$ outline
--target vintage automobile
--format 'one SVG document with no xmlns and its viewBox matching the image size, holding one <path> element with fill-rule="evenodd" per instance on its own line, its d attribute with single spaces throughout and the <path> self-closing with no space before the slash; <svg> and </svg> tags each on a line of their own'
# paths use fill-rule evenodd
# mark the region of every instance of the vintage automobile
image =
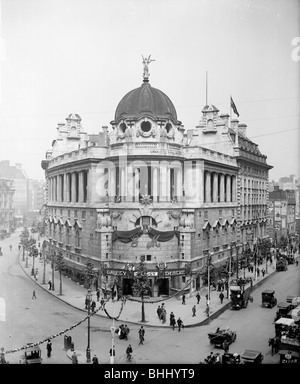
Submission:
<svg viewBox="0 0 300 384">
<path fill-rule="evenodd" d="M 261 364 L 263 360 L 263 356 L 261 352 L 254 350 L 245 350 L 241 355 L 241 363 L 244 364 Z"/>
<path fill-rule="evenodd" d="M 277 304 L 277 300 L 274 296 L 275 292 L 274 290 L 266 290 L 262 292 L 262 307 L 265 308 L 272 308 Z"/>
<path fill-rule="evenodd" d="M 236 331 L 233 331 L 229 329 L 230 328 L 219 330 L 221 329 L 217 328 L 216 332 L 212 332 L 208 333 L 208 336 L 211 344 L 214 344 L 214 347 L 218 347 L 222 348 L 223 346 L 224 341 L 225 341 L 229 344 L 228 345 L 235 341 L 237 337 L 237 335 Z"/>
<path fill-rule="evenodd" d="M 28 344 L 30 345 L 27 345 L 24 351 L 24 354 L 21 356 L 20 361 L 21 364 L 41 364 L 43 359 L 42 360 L 41 353 L 41 348 L 40 350 L 39 346 L 35 346 Z"/>
<path fill-rule="evenodd" d="M 239 354 L 235 353 L 231 353 L 227 352 L 228 353 L 224 353 L 222 357 L 222 364 L 240 364 L 241 362 L 241 358 Z"/>
<path fill-rule="evenodd" d="M 277 260 L 276 265 L 276 271 L 287 271 L 287 267 L 288 265 L 286 259 L 283 257 L 279 257 L 281 258 Z"/>
<path fill-rule="evenodd" d="M 288 313 L 293 309 L 293 305 L 291 303 L 285 302 L 279 302 L 277 305 L 278 310 L 276 311 L 276 315 L 274 321 L 275 322 L 282 317 L 288 317 Z"/>
<path fill-rule="evenodd" d="M 230 285 L 230 293 L 231 305 L 231 309 L 236 309 L 247 308 L 248 304 L 249 301 L 253 303 L 253 298 L 250 294 L 249 288 L 245 290 L 245 289 L 244 285 L 238 285 L 232 284 L 234 285 Z"/>
</svg>

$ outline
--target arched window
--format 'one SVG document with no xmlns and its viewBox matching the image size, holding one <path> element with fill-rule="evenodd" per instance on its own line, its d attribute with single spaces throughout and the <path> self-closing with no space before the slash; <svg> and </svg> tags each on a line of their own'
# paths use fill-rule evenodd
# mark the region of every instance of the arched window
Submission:
<svg viewBox="0 0 300 384">
<path fill-rule="evenodd" d="M 148 227 L 157 227 L 157 223 L 156 223 L 155 219 L 154 219 L 150 216 L 142 216 L 136 220 L 135 224 L 136 228 L 137 226 Z"/>
<path fill-rule="evenodd" d="M 76 230 L 75 235 L 75 247 L 80 248 L 81 246 L 80 231 L 78 230 Z"/>
<path fill-rule="evenodd" d="M 66 228 L 66 244 L 70 245 L 71 241 L 70 242 L 71 238 L 70 233 L 70 228 Z"/>
</svg>

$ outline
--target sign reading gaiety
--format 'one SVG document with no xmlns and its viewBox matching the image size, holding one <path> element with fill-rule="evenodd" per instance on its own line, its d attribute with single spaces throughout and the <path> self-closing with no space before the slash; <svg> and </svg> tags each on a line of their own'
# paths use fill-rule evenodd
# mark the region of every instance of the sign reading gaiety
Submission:
<svg viewBox="0 0 300 384">
<path fill-rule="evenodd" d="M 181 276 L 186 274 L 186 270 L 184 269 L 173 269 L 169 270 L 165 270 L 164 273 L 165 276 Z M 124 278 L 127 274 L 127 272 L 126 270 L 116 269 L 106 269 L 106 275 L 120 276 L 124 276 Z M 150 277 L 157 277 L 158 275 L 158 271 L 147 271 L 147 276 Z M 137 277 L 138 273 L 136 270 L 133 275 Z"/>
</svg>

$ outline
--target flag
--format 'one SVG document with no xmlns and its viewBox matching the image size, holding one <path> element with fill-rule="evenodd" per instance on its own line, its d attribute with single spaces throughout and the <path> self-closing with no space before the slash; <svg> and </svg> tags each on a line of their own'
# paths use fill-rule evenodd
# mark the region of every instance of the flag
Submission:
<svg viewBox="0 0 300 384">
<path fill-rule="evenodd" d="M 236 115 L 239 117 L 239 113 L 238 112 L 235 104 L 232 98 L 233 97 L 230 97 L 231 101 L 231 107 Z"/>
<path fill-rule="evenodd" d="M 112 301 L 116 301 L 118 296 L 117 284 L 115 281 L 114 284 L 112 288 Z"/>
</svg>

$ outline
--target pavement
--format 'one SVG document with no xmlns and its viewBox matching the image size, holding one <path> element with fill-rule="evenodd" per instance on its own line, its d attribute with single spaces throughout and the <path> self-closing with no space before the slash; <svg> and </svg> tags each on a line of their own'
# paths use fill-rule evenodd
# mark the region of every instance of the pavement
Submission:
<svg viewBox="0 0 300 384">
<path fill-rule="evenodd" d="M 145 322 L 142 322 L 141 307 L 141 302 L 126 299 L 125 302 L 121 300 L 113 302 L 109 299 L 105 305 L 106 312 L 100 309 L 100 304 L 97 300 L 95 291 L 92 292 L 93 298 L 96 302 L 96 308 L 93 316 L 98 316 L 108 318 L 106 311 L 111 317 L 117 318 L 115 325 L 134 323 L 150 327 L 160 327 L 165 328 L 170 327 L 169 322 L 169 315 L 172 310 L 177 321 L 179 316 L 183 321 L 185 327 L 193 327 L 208 324 L 208 322 L 217 317 L 223 312 L 230 307 L 230 300 L 225 289 L 223 303 L 221 304 L 219 297 L 219 293 L 215 290 L 211 290 L 210 295 L 210 316 L 208 317 L 206 311 L 206 301 L 205 296 L 208 292 L 207 287 L 203 286 L 199 291 L 201 296 L 200 303 L 197 305 L 196 291 L 186 295 L 185 304 L 182 304 L 181 296 L 150 298 L 145 300 Z M 19 253 L 19 263 L 25 274 L 44 290 L 69 305 L 82 311 L 87 315 L 87 311 L 85 308 L 85 299 L 87 292 L 86 288 L 76 283 L 66 276 L 62 276 L 62 296 L 59 292 L 59 274 L 56 270 L 54 281 L 55 290 L 49 290 L 48 281 L 52 279 L 52 270 L 50 264 L 46 264 L 44 273 L 44 262 L 38 258 L 35 261 L 35 269 L 38 268 L 38 273 L 35 278 L 31 273 L 33 261 L 32 257 L 28 257 L 26 267 L 26 255 L 24 261 L 21 250 Z M 275 263 L 272 264 L 268 263 L 267 272 L 264 277 L 260 275 L 255 282 L 255 276 L 246 269 L 244 274 L 244 270 L 239 270 L 239 276 L 252 277 L 253 281 L 253 290 L 267 280 L 275 271 Z M 164 303 L 167 313 L 167 320 L 164 325 L 158 318 L 156 311 L 158 306 Z M 86 352 L 75 349 L 79 363 L 86 363 Z M 66 351 L 67 355 L 70 359 L 74 351 L 70 349 Z M 192 316 L 192 307 L 196 304 L 196 315 Z M 45 275 L 45 283 L 43 283 L 43 276 Z M 260 267 L 266 268 L 265 264 Z M 41 244 L 44 239 L 40 239 Z M 249 287 L 248 283 L 245 288 Z"/>
</svg>

